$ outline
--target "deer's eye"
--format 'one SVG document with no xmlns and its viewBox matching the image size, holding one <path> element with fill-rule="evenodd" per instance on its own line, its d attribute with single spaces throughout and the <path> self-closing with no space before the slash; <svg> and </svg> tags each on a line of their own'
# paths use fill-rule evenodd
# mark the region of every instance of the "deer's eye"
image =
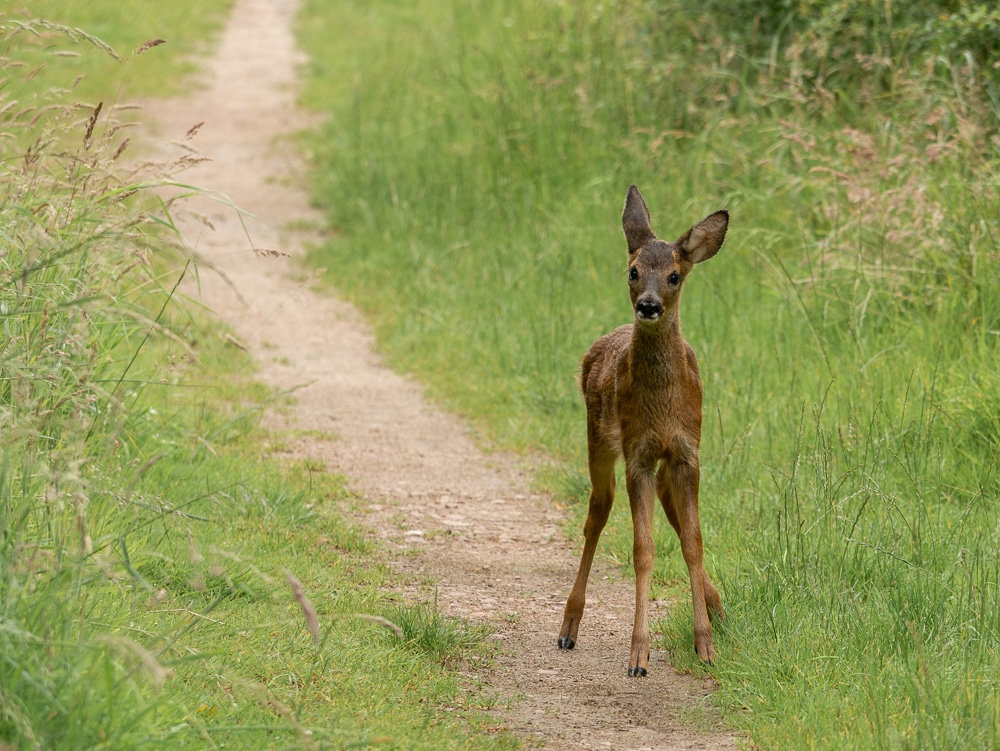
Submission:
<svg viewBox="0 0 1000 751">
<path fill-rule="evenodd" d="M 668 281 L 671 285 L 676 286 L 680 283 L 680 277 L 678 273 L 674 272 L 668 276 Z"/>
<path fill-rule="evenodd" d="M 629 269 L 628 275 L 629 281 L 637 281 L 639 276 L 637 269 L 634 266 Z"/>
</svg>

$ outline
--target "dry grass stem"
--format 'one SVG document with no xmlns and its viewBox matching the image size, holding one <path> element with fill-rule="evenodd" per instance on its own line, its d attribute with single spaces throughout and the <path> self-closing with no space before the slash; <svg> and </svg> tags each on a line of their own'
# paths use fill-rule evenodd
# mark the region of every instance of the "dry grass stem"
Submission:
<svg viewBox="0 0 1000 751">
<path fill-rule="evenodd" d="M 288 582 L 292 589 L 293 595 L 303 611 L 314 641 L 317 645 L 320 643 L 321 635 L 316 610 L 306 595 L 300 582 L 289 570 L 286 570 L 286 575 Z"/>
<path fill-rule="evenodd" d="M 401 628 L 391 621 L 383 617 L 364 614 L 354 614 L 358 618 L 383 627 L 389 630 L 400 640 L 404 639 L 404 634 Z"/>
<path fill-rule="evenodd" d="M 245 352 L 249 351 L 249 347 L 230 334 L 226 333 L 223 338 L 228 343 L 234 346 L 238 349 Z"/>
<path fill-rule="evenodd" d="M 160 663 L 153 654 L 132 639 L 120 636 L 114 637 L 103 635 L 97 637 L 97 641 L 109 645 L 120 653 L 127 654 L 129 653 L 139 658 L 140 662 L 152 679 L 155 686 L 159 688 L 167 679 L 173 675 L 173 671 Z"/>
<path fill-rule="evenodd" d="M 85 149 L 89 147 L 90 143 L 97 120 L 103 107 L 103 101 L 100 101 L 94 109 L 92 115 L 88 121 L 83 141 Z"/>
<path fill-rule="evenodd" d="M 137 57 L 153 47 L 156 47 L 166 43 L 166 40 L 157 38 L 158 39 L 152 39 L 147 41 L 134 52 L 133 57 Z"/>
</svg>

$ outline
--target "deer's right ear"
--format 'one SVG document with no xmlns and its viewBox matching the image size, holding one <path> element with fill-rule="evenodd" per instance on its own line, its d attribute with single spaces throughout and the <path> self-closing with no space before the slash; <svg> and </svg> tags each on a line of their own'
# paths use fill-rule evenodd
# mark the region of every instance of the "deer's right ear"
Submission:
<svg viewBox="0 0 1000 751">
<path fill-rule="evenodd" d="M 637 187 L 633 184 L 629 188 L 622 217 L 623 230 L 627 241 L 629 254 L 633 255 L 639 251 L 647 241 L 655 237 L 650 224 L 650 215 L 645 202 Z"/>
</svg>

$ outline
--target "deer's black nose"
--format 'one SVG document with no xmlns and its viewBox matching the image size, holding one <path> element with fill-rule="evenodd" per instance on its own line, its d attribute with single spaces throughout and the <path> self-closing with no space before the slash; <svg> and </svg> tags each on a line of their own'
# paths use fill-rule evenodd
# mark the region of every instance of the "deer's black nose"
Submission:
<svg viewBox="0 0 1000 751">
<path fill-rule="evenodd" d="M 657 301 L 645 300 L 640 299 L 636 304 L 635 309 L 638 316 L 641 320 L 653 321 L 657 320 L 663 312 L 663 307 Z"/>
</svg>

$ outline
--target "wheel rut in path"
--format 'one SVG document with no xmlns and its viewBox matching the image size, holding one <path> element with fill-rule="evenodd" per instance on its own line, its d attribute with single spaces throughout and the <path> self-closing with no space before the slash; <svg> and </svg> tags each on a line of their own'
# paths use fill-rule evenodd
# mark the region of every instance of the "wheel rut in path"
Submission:
<svg viewBox="0 0 1000 751">
<path fill-rule="evenodd" d="M 661 654 L 654 653 L 648 678 L 625 677 L 634 587 L 611 566 L 595 565 L 579 645 L 569 653 L 555 648 L 564 602 L 579 561 L 561 532 L 563 515 L 548 498 L 534 494 L 519 458 L 480 452 L 465 423 L 428 402 L 418 384 L 383 367 L 375 353 L 370 329 L 352 306 L 316 291 L 296 258 L 308 236 L 288 227 L 320 226 L 323 220 L 309 205 L 303 185 L 303 169 L 289 137 L 311 123 L 296 107 L 296 66 L 302 62 L 291 29 L 296 4 L 289 0 L 238 0 L 214 55 L 203 64 L 204 86 L 181 98 L 147 103 L 144 139 L 151 144 L 182 138 L 195 123 L 204 123 L 191 143 L 209 160 L 182 174 L 183 181 L 225 195 L 251 216 L 240 217 L 233 210 L 203 197 L 187 201 L 176 217 L 191 246 L 204 259 L 197 284 L 186 289 L 224 320 L 260 366 L 260 379 L 280 389 L 299 387 L 289 412 L 267 417 L 274 427 L 293 429 L 294 451 L 348 477 L 350 486 L 368 500 L 362 522 L 383 540 L 413 597 L 435 596 L 442 612 L 489 625 L 502 644 L 496 665 L 477 677 L 498 699 L 497 719 L 530 746 L 552 749 L 735 749 L 735 739 L 723 730 L 706 698 L 713 688 L 709 681 L 676 674 Z M 252 247 L 290 251 L 290 259 L 253 251 Z M 161 146 L 162 158 L 180 153 L 184 146 Z"/>
</svg>

